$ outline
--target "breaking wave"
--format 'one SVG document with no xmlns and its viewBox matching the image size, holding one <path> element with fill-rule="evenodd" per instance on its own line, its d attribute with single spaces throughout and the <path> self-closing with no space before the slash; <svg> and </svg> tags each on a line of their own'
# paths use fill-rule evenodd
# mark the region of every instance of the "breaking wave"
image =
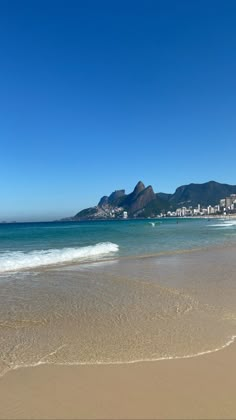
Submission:
<svg viewBox="0 0 236 420">
<path fill-rule="evenodd" d="M 210 225 L 210 227 L 221 227 L 228 228 L 226 227 L 236 226 L 236 222 L 234 221 L 230 222 L 226 222 L 214 224 Z"/>
<path fill-rule="evenodd" d="M 96 259 L 105 255 L 114 253 L 119 250 L 119 245 L 112 243 L 106 242 L 84 247 L 76 248 L 51 249 L 47 250 L 35 250 L 27 253 L 20 251 L 7 251 L 0 254 L 0 273 L 38 267 L 79 261 L 83 260 L 84 261 L 94 259 Z"/>
</svg>

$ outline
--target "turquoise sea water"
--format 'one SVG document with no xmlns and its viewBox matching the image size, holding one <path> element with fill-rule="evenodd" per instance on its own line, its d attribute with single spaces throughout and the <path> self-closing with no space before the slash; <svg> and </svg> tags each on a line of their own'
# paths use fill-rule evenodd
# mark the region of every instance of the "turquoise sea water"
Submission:
<svg viewBox="0 0 236 420">
<path fill-rule="evenodd" d="M 115 257 L 147 255 L 212 246 L 225 243 L 236 242 L 236 222 L 209 219 L 163 219 L 159 220 L 92 221 L 88 222 L 40 223 L 0 224 L 0 273 L 14 270 L 31 268 L 56 264 L 66 264 L 77 262 Z"/>
<path fill-rule="evenodd" d="M 220 349 L 234 341 L 236 333 L 236 261 L 235 257 L 236 243 L 236 221 L 217 219 L 162 219 L 158 220 L 134 220 L 85 222 L 0 224 L 0 376 L 13 369 L 46 363 L 63 364 L 130 363 L 180 357 L 189 357 Z"/>
</svg>

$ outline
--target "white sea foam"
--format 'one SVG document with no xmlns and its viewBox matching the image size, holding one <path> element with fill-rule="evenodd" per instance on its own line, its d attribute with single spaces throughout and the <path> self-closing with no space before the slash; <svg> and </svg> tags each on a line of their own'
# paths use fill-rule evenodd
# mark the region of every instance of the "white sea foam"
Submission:
<svg viewBox="0 0 236 420">
<path fill-rule="evenodd" d="M 92 362 L 83 362 L 77 361 L 79 362 L 55 362 L 54 360 L 53 364 L 65 366 L 88 365 L 118 365 L 135 364 L 151 362 L 164 361 L 171 360 L 188 359 L 197 357 L 202 356 L 213 353 L 218 352 L 228 347 L 235 342 L 236 336 L 232 335 L 225 343 L 218 347 L 200 352 L 179 356 L 168 356 L 148 358 L 144 358 L 129 360 L 102 361 Z M 50 353 L 42 357 L 39 361 L 34 362 L 16 364 L 10 363 L 4 370 L 0 372 L 0 377 L 2 377 L 11 370 L 16 370 L 20 368 L 35 367 L 42 365 L 50 365 L 51 363 L 45 360 L 47 357 L 57 353 L 62 348 L 66 345 L 62 345 Z"/>
<path fill-rule="evenodd" d="M 50 249 L 48 250 L 36 250 L 26 253 L 21 251 L 7 252 L 0 253 L 0 273 L 32 268 L 44 266 L 53 265 L 60 263 L 66 263 L 84 260 L 96 259 L 105 255 L 117 252 L 120 247 L 116 244 L 107 242 L 105 243 L 99 243 L 95 245 L 77 248 Z"/>
<path fill-rule="evenodd" d="M 236 223 L 232 222 L 227 222 L 223 223 L 220 223 L 209 225 L 211 227 L 225 227 L 223 228 L 230 227 L 236 225 Z"/>
</svg>

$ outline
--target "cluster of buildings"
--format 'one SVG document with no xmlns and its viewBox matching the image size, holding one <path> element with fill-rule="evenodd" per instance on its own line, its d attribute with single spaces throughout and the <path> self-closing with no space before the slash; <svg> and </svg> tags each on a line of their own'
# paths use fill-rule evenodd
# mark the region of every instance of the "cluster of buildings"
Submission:
<svg viewBox="0 0 236 420">
<path fill-rule="evenodd" d="M 195 209 L 193 206 L 185 207 L 185 206 L 177 208 L 175 211 L 168 211 L 165 213 L 161 213 L 155 217 L 192 217 L 222 215 L 226 215 L 236 213 L 236 194 L 231 194 L 230 196 L 220 200 L 219 204 L 213 206 L 209 205 L 206 207 L 202 207 L 199 203 Z M 106 215 L 110 218 L 121 218 L 126 219 L 129 217 L 127 211 L 124 211 L 122 207 L 116 207 L 111 210 L 107 211 Z M 100 216 L 104 216 L 104 214 L 99 214 Z"/>
<path fill-rule="evenodd" d="M 221 215 L 219 214 L 225 215 L 233 213 L 236 213 L 236 194 L 231 194 L 230 196 L 220 200 L 219 204 L 214 206 L 209 205 L 205 208 L 202 208 L 199 203 L 196 209 L 191 206 L 178 208 L 174 211 L 173 212 L 169 211 L 165 214 L 161 214 L 161 216 L 178 217 L 196 216 L 200 216 Z"/>
</svg>

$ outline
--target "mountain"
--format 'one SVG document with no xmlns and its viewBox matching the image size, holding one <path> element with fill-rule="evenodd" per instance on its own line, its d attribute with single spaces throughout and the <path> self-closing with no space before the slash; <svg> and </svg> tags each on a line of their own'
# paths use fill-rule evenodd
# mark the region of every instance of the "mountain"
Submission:
<svg viewBox="0 0 236 420">
<path fill-rule="evenodd" d="M 155 194 L 152 187 L 150 186 L 149 185 L 146 189 L 144 185 L 140 180 L 137 185 L 135 187 L 132 193 L 126 196 L 124 200 L 122 202 L 123 207 L 131 214 L 134 215 L 139 215 L 136 213 L 138 213 L 143 209 L 151 202 L 156 198 Z"/>
<path fill-rule="evenodd" d="M 174 194 L 168 199 L 169 203 L 173 206 L 181 207 L 184 206 L 188 207 L 191 206 L 195 207 L 199 204 L 202 206 L 215 205 L 219 204 L 219 200 L 231 195 L 232 194 L 236 194 L 236 186 L 225 184 L 218 183 L 214 181 L 210 181 L 202 184 L 198 184 L 190 183 L 192 184 L 182 186 L 177 188 Z"/>
<path fill-rule="evenodd" d="M 151 185 L 146 187 L 140 180 L 130 194 L 126 194 L 124 189 L 114 191 L 108 196 L 103 196 L 96 206 L 82 210 L 69 220 L 106 219 L 123 217 L 123 213 L 125 210 L 130 218 L 143 217 L 152 217 L 169 210 L 173 211 L 180 207 L 195 207 L 199 204 L 203 207 L 219 204 L 220 199 L 230 196 L 230 194 L 236 194 L 236 186 L 232 185 L 218 183 L 214 181 L 210 181 L 202 184 L 196 184 L 192 183 L 188 185 L 184 185 L 177 188 L 174 194 L 161 193 L 155 193 Z"/>
<path fill-rule="evenodd" d="M 99 208 L 100 207 L 107 205 L 112 205 L 116 204 L 119 200 L 125 196 L 125 190 L 118 190 L 114 192 L 109 196 L 103 196 L 100 200 L 98 204 Z"/>
<path fill-rule="evenodd" d="M 71 220 L 98 219 L 105 219 L 113 217 L 123 217 L 123 211 L 127 211 L 129 217 L 144 217 L 153 216 L 170 207 L 167 201 L 160 198 L 154 192 L 152 186 L 145 187 L 145 186 L 140 180 L 130 194 L 125 194 L 125 190 L 119 190 L 115 191 L 109 196 L 103 196 L 100 200 L 97 206 L 83 210 L 76 214 Z"/>
</svg>

